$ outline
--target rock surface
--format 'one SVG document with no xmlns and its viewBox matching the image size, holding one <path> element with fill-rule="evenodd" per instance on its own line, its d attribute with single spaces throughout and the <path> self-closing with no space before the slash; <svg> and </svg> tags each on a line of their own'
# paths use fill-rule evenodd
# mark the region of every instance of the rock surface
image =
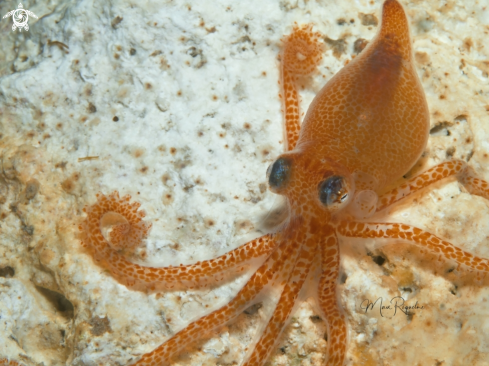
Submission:
<svg viewBox="0 0 489 366">
<path fill-rule="evenodd" d="M 266 187 L 265 169 L 283 149 L 283 133 L 278 81 L 280 39 L 296 23 L 312 23 L 324 36 L 327 50 L 318 74 L 303 92 L 304 111 L 316 93 L 376 32 L 382 2 L 362 0 L 324 4 L 310 1 L 155 1 L 77 2 L 40 0 L 22 4 L 40 18 L 29 18 L 30 31 L 13 32 L 11 18 L 0 21 L 0 350 L 0 354 L 28 365 L 127 365 L 155 347 L 208 309 L 229 300 L 246 278 L 240 278 L 213 290 L 145 294 L 126 289 L 101 270 L 81 248 L 77 230 L 85 206 L 94 202 L 96 192 L 129 194 L 141 204 L 154 228 L 134 261 L 155 266 L 192 262 L 217 256 L 260 234 L 263 220 L 279 200 Z M 340 296 L 348 318 L 351 338 L 346 365 L 489 365 L 489 278 L 470 272 L 411 246 L 399 243 L 382 247 L 373 242 L 344 241 L 342 249 L 343 272 Z M 453 157 L 466 160 L 482 178 L 489 179 L 489 50 L 486 43 L 489 30 L 489 4 L 472 1 L 414 1 L 403 2 L 411 21 L 416 65 L 430 106 L 432 130 L 427 150 L 412 174 Z M 394 208 L 383 219 L 422 227 L 481 257 L 489 258 L 489 208 L 487 200 L 469 195 L 458 182 L 445 182 Z M 310 300 L 304 299 L 270 361 L 272 365 L 324 365 L 328 355 L 324 324 Z M 178 365 L 239 365 L 255 332 L 263 322 L 263 309 L 253 309 L 206 340 L 192 346 L 176 360 Z M 384 305 L 399 295 L 409 304 L 423 306 L 408 315 L 378 310 L 362 311 L 363 300 L 383 299 Z M 1 16 L 18 6 L 10 1 L 0 3 Z"/>
</svg>

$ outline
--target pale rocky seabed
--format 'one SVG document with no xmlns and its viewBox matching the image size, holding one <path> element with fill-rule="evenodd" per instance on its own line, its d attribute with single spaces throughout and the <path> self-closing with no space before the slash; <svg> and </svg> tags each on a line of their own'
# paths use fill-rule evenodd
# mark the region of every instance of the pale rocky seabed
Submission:
<svg viewBox="0 0 489 366">
<path fill-rule="evenodd" d="M 163 266 L 213 258 L 261 234 L 262 221 L 279 200 L 266 189 L 265 169 L 283 149 L 283 130 L 278 81 L 280 38 L 291 31 L 293 23 L 312 23 L 325 37 L 327 50 L 318 74 L 303 94 L 304 111 L 320 87 L 355 54 L 355 41 L 374 37 L 382 1 L 156 1 L 77 2 L 40 0 L 22 3 L 40 19 L 29 19 L 30 31 L 12 32 L 12 19 L 0 20 L 0 355 L 31 365 L 126 365 L 153 349 L 192 320 L 227 302 L 247 278 L 241 277 L 215 289 L 147 294 L 126 289 L 97 266 L 81 247 L 77 235 L 83 207 L 95 202 L 96 192 L 129 194 L 141 204 L 154 228 L 134 260 L 148 265 Z M 341 302 L 347 313 L 351 338 L 346 365 L 489 365 L 489 280 L 403 243 L 377 248 L 374 242 L 343 241 Z M 416 66 L 430 106 L 432 131 L 428 145 L 417 172 L 453 157 L 468 160 L 479 176 L 489 180 L 489 46 L 489 1 L 402 1 L 411 20 Z M 382 220 L 408 223 L 426 229 L 479 256 L 489 258 L 489 201 L 468 194 L 461 185 L 454 181 L 443 183 L 386 213 Z M 176 358 L 176 365 L 239 365 L 255 332 L 263 325 L 264 308 L 244 315 Z M 270 361 L 272 365 L 325 365 L 326 357 L 325 324 L 306 295 Z M 363 300 L 389 299 L 402 295 L 410 305 L 424 306 L 410 315 L 361 311 Z M 15 1 L 0 2 L 1 16 L 18 7 Z"/>
</svg>

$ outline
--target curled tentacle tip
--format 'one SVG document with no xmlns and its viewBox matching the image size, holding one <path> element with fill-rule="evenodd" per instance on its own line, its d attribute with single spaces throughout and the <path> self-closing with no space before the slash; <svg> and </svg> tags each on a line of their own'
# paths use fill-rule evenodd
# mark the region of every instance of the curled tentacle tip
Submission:
<svg viewBox="0 0 489 366">
<path fill-rule="evenodd" d="M 324 46 L 322 42 L 320 42 L 320 33 L 316 32 L 312 32 L 312 25 L 308 24 L 301 27 L 295 25 L 293 33 L 284 39 L 283 41 L 285 45 L 282 55 L 282 59 L 287 68 L 299 75 L 306 75 L 314 71 L 316 67 L 322 58 L 322 54 Z"/>
<path fill-rule="evenodd" d="M 140 203 L 135 202 L 131 202 L 131 196 L 127 195 L 121 198 L 118 192 L 116 191 L 106 196 L 101 193 L 97 193 L 97 202 L 90 206 L 85 207 L 86 218 L 79 227 L 83 238 L 82 245 L 88 247 L 94 252 L 95 256 L 105 257 L 109 252 L 107 251 L 126 252 L 131 251 L 141 244 L 142 240 L 145 239 L 151 227 L 151 223 L 147 223 L 142 220 L 145 216 L 144 211 L 140 210 Z"/>
<path fill-rule="evenodd" d="M 104 238 L 105 238 L 111 247 L 115 250 L 119 251 L 124 248 L 123 245 L 124 239 L 130 232 L 131 226 L 128 220 L 122 215 L 116 212 L 110 211 L 105 213 L 100 220 L 100 229 Z"/>
</svg>

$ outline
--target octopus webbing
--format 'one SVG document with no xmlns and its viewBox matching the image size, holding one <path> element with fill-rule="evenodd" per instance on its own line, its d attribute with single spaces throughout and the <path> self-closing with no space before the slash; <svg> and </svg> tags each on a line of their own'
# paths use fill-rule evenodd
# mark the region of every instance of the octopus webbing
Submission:
<svg viewBox="0 0 489 366">
<path fill-rule="evenodd" d="M 326 365 L 344 365 L 348 344 L 348 322 L 337 300 L 337 283 L 340 271 L 339 238 L 378 238 L 403 240 L 467 268 L 481 272 L 489 272 L 489 261 L 460 249 L 442 238 L 416 227 L 400 223 L 370 222 L 369 218 L 442 179 L 455 176 L 472 193 L 489 199 L 489 184 L 475 176 L 463 160 L 451 160 L 440 164 L 392 188 L 416 163 L 426 147 L 429 129 L 429 112 L 424 93 L 414 67 L 408 20 L 402 7 L 396 0 L 386 0 L 383 6 L 382 22 L 379 32 L 363 51 L 331 79 L 316 96 L 301 124 L 298 92 L 300 81 L 316 71 L 323 50 L 320 34 L 312 31 L 312 26 L 295 27 L 291 35 L 284 38 L 281 59 L 281 82 L 285 119 L 286 151 L 270 165 L 267 174 L 270 191 L 285 197 L 288 216 L 278 231 L 253 240 L 217 258 L 189 265 L 161 268 L 140 266 L 127 260 L 126 255 L 135 249 L 148 234 L 151 224 L 144 221 L 144 213 L 129 196 L 120 197 L 117 192 L 108 195 L 98 194 L 96 204 L 85 208 L 86 217 L 80 226 L 83 245 L 99 265 L 107 269 L 114 278 L 131 289 L 147 291 L 176 290 L 212 285 L 246 270 L 250 263 L 262 259 L 261 264 L 229 303 L 191 323 L 155 349 L 139 358 L 135 365 L 167 365 L 187 346 L 234 319 L 271 288 L 280 295 L 273 312 L 256 342 L 250 349 L 242 365 L 263 365 L 275 348 L 285 325 L 291 317 L 305 285 L 312 282 L 315 287 L 317 304 L 327 325 L 328 352 Z"/>
</svg>

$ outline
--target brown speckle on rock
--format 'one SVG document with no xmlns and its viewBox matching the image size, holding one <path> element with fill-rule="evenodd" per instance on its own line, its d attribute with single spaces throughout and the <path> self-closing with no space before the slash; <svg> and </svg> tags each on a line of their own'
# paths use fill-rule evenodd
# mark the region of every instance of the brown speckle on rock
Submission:
<svg viewBox="0 0 489 366">
<path fill-rule="evenodd" d="M 169 192 L 165 193 L 164 192 L 162 199 L 163 204 L 168 205 L 172 203 L 174 199 L 173 194 Z"/>
<path fill-rule="evenodd" d="M 453 147 L 449 147 L 446 151 L 446 157 L 449 158 L 453 157 L 454 153 L 455 155 L 456 149 L 456 148 L 452 146 Z"/>
<path fill-rule="evenodd" d="M 318 323 L 323 322 L 323 319 L 318 315 L 313 315 L 308 318 L 314 323 Z"/>
<path fill-rule="evenodd" d="M 137 158 L 142 157 L 140 156 L 144 155 L 144 151 L 145 153 L 144 149 L 139 148 L 134 151 L 134 156 Z"/>
<path fill-rule="evenodd" d="M 472 47 L 473 47 L 473 42 L 471 38 L 469 37 L 464 39 L 463 44 L 464 49 L 468 52 L 470 52 Z"/>
<path fill-rule="evenodd" d="M 26 183 L 25 194 L 26 199 L 29 200 L 33 199 L 36 195 L 38 191 L 40 186 L 39 182 L 35 179 L 31 179 Z"/>
<path fill-rule="evenodd" d="M 260 308 L 262 308 L 263 304 L 261 302 L 253 305 L 252 305 L 243 311 L 246 315 L 251 316 L 257 313 Z"/>
<path fill-rule="evenodd" d="M 430 62 L 430 58 L 428 54 L 424 52 L 419 52 L 419 51 L 415 53 L 415 61 L 420 64 L 425 65 L 429 63 Z"/>
<path fill-rule="evenodd" d="M 242 230 L 247 231 L 251 231 L 254 227 L 251 221 L 247 220 L 243 220 L 235 223 L 235 229 L 239 231 Z"/>
<path fill-rule="evenodd" d="M 112 20 L 111 25 L 114 29 L 116 29 L 118 25 L 122 22 L 123 18 L 124 17 L 117 16 Z"/>
<path fill-rule="evenodd" d="M 92 328 L 91 327 L 90 333 L 95 336 L 100 336 L 108 332 L 112 332 L 112 330 L 110 326 L 110 322 L 108 317 L 102 318 L 98 316 L 96 316 L 90 320 L 89 324 L 90 324 Z"/>
<path fill-rule="evenodd" d="M 378 25 L 378 21 L 377 17 L 373 14 L 369 14 L 359 13 L 358 16 L 360 20 L 362 25 L 367 26 L 376 26 Z"/>
<path fill-rule="evenodd" d="M 214 220 L 210 218 L 206 218 L 205 220 L 204 218 L 204 222 L 207 227 L 211 227 L 215 225 L 216 224 Z"/>
<path fill-rule="evenodd" d="M 452 122 L 444 121 L 436 124 L 431 128 L 429 132 L 430 134 L 434 134 L 439 132 L 443 130 L 443 129 L 447 129 L 449 127 L 453 126 L 453 124 Z M 448 130 L 446 134 L 447 135 L 449 135 Z"/>
<path fill-rule="evenodd" d="M 90 102 L 88 105 L 87 109 L 89 113 L 95 113 L 97 110 L 96 106 L 92 103 Z"/>
<path fill-rule="evenodd" d="M 339 58 L 346 50 L 347 44 L 345 40 L 340 38 L 341 39 L 334 40 L 326 36 L 324 39 L 326 44 L 330 46 L 330 47 L 333 51 L 333 55 L 337 58 Z"/>
<path fill-rule="evenodd" d="M 166 173 L 162 175 L 161 179 L 163 183 L 163 184 L 167 185 L 169 180 L 171 179 L 170 175 L 167 173 Z"/>
<path fill-rule="evenodd" d="M 368 42 L 368 41 L 362 38 L 358 38 L 354 43 L 354 53 L 357 54 L 358 54 L 367 46 Z"/>
<path fill-rule="evenodd" d="M 468 115 L 462 114 L 463 115 L 459 115 L 453 119 L 456 120 L 454 121 L 466 123 L 468 118 Z"/>
<path fill-rule="evenodd" d="M 0 277 L 9 278 L 14 277 L 15 273 L 15 269 L 9 266 L 5 266 L 5 267 L 0 268 Z"/>
<path fill-rule="evenodd" d="M 78 173 L 73 173 L 70 177 L 63 181 L 61 184 L 62 189 L 67 193 L 71 193 L 75 190 L 76 186 L 76 184 L 80 178 L 80 174 Z"/>
<path fill-rule="evenodd" d="M 65 161 L 63 161 L 55 164 L 55 168 L 57 168 L 64 169 L 68 163 Z"/>
</svg>

